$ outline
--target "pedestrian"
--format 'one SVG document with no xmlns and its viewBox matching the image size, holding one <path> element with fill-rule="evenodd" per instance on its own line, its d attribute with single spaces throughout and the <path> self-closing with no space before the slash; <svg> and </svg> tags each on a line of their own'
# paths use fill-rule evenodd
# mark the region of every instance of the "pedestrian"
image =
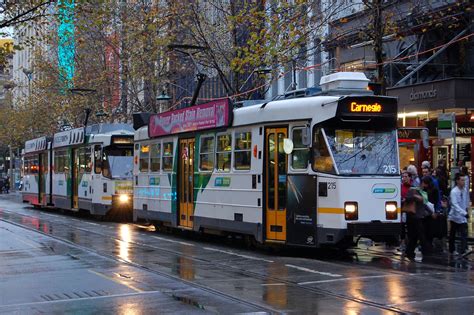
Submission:
<svg viewBox="0 0 474 315">
<path fill-rule="evenodd" d="M 10 184 L 10 179 L 8 175 L 5 180 L 4 189 L 6 194 L 9 194 Z"/>
<path fill-rule="evenodd" d="M 467 219 L 468 215 L 466 207 L 466 193 L 464 189 L 465 185 L 465 179 L 459 172 L 455 176 L 455 187 L 451 190 L 450 197 L 450 201 L 451 207 L 448 215 L 448 219 L 450 223 L 449 242 L 449 250 L 450 254 L 455 255 L 459 253 L 455 251 L 455 241 L 456 233 L 459 232 L 461 239 L 461 245 L 458 251 L 463 254 L 467 251 Z"/>
<path fill-rule="evenodd" d="M 438 193 L 438 197 L 436 198 L 437 202 L 434 205 L 436 210 L 440 208 L 440 203 L 442 195 L 440 190 L 439 183 L 438 179 L 434 176 L 433 177 L 432 172 L 428 165 L 425 164 L 422 168 L 422 178 L 425 177 L 429 177 L 431 180 L 434 187 Z"/>
<path fill-rule="evenodd" d="M 419 187 L 421 183 L 418 174 L 416 166 L 412 165 L 410 165 L 407 167 L 407 171 L 410 173 L 411 179 L 412 188 L 413 187 Z"/>
<path fill-rule="evenodd" d="M 411 180 L 410 175 L 405 169 L 402 173 L 401 192 L 401 199 L 402 209 L 409 191 L 411 187 Z M 401 232 L 400 236 L 401 242 L 400 247 L 400 251 L 404 251 L 406 247 L 406 233 L 407 225 L 406 227 L 407 218 L 407 214 L 406 212 L 402 212 L 401 217 Z"/>
<path fill-rule="evenodd" d="M 418 245 L 421 245 L 422 254 L 428 253 L 424 230 L 423 221 L 422 221 L 425 216 L 425 200 L 427 201 L 427 194 L 418 188 L 411 188 L 405 199 L 402 209 L 407 215 L 407 230 L 408 242 L 406 250 L 406 257 L 411 260 L 415 260 L 415 250 Z"/>
<path fill-rule="evenodd" d="M 439 183 L 440 190 L 441 190 L 443 195 L 448 196 L 449 194 L 448 173 L 446 165 L 446 161 L 443 159 L 441 159 L 438 164 L 438 166 L 436 169 L 436 173 Z"/>
<path fill-rule="evenodd" d="M 440 202 L 439 191 L 435 186 L 431 176 L 423 176 L 422 181 L 421 188 L 427 193 L 428 201 L 429 202 L 425 202 L 425 209 L 426 213 L 423 219 L 427 250 L 432 252 L 432 247 L 435 230 L 435 220 L 437 216 L 435 210 L 440 208 Z"/>
<path fill-rule="evenodd" d="M 468 212 L 469 215 L 470 211 L 471 204 L 470 195 L 470 181 L 469 172 L 467 167 L 463 166 L 460 170 L 462 176 L 464 176 L 465 182 L 464 190 L 466 194 L 466 208 Z"/>
</svg>

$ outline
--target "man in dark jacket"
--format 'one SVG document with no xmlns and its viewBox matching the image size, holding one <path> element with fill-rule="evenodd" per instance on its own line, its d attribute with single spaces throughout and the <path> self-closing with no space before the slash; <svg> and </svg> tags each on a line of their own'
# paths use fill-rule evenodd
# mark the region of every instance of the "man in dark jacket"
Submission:
<svg viewBox="0 0 474 315">
<path fill-rule="evenodd" d="M 419 242 L 421 246 L 423 255 L 427 253 L 427 247 L 423 223 L 423 219 L 426 213 L 425 210 L 424 201 L 423 197 L 420 192 L 416 189 L 410 189 L 406 197 L 405 202 L 407 204 L 414 204 L 414 211 L 407 213 L 407 229 L 408 243 L 406 251 L 406 257 L 411 260 L 415 260 L 415 250 Z"/>
</svg>

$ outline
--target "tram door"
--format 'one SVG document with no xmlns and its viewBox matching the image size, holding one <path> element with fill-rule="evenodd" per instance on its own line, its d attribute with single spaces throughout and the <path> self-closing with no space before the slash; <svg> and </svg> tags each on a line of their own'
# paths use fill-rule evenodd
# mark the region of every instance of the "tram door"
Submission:
<svg viewBox="0 0 474 315">
<path fill-rule="evenodd" d="M 39 199 L 38 204 L 44 204 L 48 202 L 45 202 L 46 186 L 46 179 L 48 171 L 48 166 L 47 153 L 43 153 L 39 155 L 39 178 L 38 182 L 39 188 Z"/>
<path fill-rule="evenodd" d="M 189 228 L 193 227 L 194 199 L 193 195 L 194 189 L 194 159 L 195 141 L 194 137 L 189 139 L 181 139 L 179 142 L 179 190 L 179 225 L 183 227 Z"/>
<path fill-rule="evenodd" d="M 73 196 L 72 204 L 72 208 L 75 209 L 79 209 L 78 199 L 79 181 L 79 153 L 78 149 L 72 149 L 72 198 Z"/>
<path fill-rule="evenodd" d="M 266 129 L 265 147 L 266 157 L 265 163 L 266 181 L 265 189 L 266 199 L 266 240 L 286 241 L 286 235 L 287 183 L 287 156 L 283 149 L 283 142 L 288 133 L 287 128 L 274 128 L 270 129 Z"/>
</svg>

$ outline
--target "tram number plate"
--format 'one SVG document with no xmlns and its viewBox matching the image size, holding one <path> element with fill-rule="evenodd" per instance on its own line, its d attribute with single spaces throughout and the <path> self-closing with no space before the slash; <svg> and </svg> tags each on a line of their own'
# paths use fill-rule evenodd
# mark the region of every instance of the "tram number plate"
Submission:
<svg viewBox="0 0 474 315">
<path fill-rule="evenodd" d="M 335 190 L 336 188 L 336 182 L 328 182 L 327 185 L 328 189 L 330 189 Z"/>
</svg>

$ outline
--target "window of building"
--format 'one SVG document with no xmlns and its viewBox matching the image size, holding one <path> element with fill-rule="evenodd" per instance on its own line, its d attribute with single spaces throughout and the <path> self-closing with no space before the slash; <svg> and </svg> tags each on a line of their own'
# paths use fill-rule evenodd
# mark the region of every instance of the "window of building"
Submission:
<svg viewBox="0 0 474 315">
<path fill-rule="evenodd" d="M 308 164 L 309 151 L 308 147 L 303 145 L 303 132 L 304 128 L 294 128 L 292 134 L 292 140 L 294 146 L 291 159 L 291 165 L 293 169 L 306 169 Z"/>
<path fill-rule="evenodd" d="M 173 166 L 173 142 L 166 142 L 164 143 L 163 144 L 163 170 L 166 171 L 171 171 Z"/>
<path fill-rule="evenodd" d="M 150 171 L 153 172 L 158 172 L 160 171 L 161 157 L 161 145 L 160 143 L 150 144 Z"/>
<path fill-rule="evenodd" d="M 235 135 L 234 158 L 234 168 L 237 170 L 250 170 L 251 164 L 251 132 L 236 132 Z"/>
<path fill-rule="evenodd" d="M 148 172 L 149 168 L 149 164 L 150 146 L 148 145 L 142 145 L 140 146 L 139 163 L 139 168 L 140 172 Z"/>
<path fill-rule="evenodd" d="M 200 154 L 199 167 L 200 171 L 212 171 L 214 168 L 214 136 L 205 136 L 200 138 Z"/>
<path fill-rule="evenodd" d="M 217 164 L 217 170 L 223 172 L 230 172 L 231 160 L 232 142 L 232 138 L 231 134 L 227 134 L 223 135 L 217 135 L 217 148 L 216 152 Z"/>
</svg>

